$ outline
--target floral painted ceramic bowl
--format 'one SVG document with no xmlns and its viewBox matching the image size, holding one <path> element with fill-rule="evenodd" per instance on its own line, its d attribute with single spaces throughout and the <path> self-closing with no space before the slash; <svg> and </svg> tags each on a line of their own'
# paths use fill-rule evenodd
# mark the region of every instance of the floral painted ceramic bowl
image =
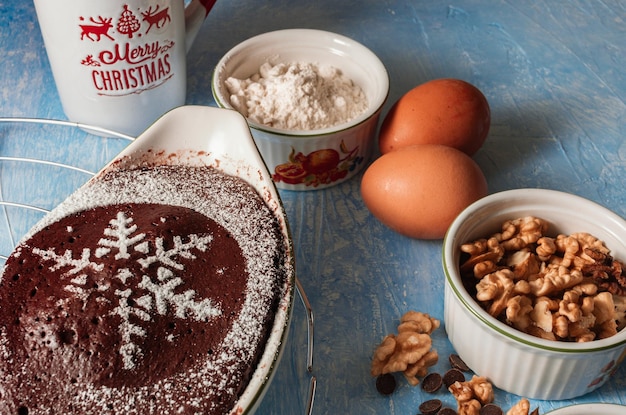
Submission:
<svg viewBox="0 0 626 415">
<path fill-rule="evenodd" d="M 579 232 L 587 232 L 605 243 L 614 258 L 623 262 L 626 258 L 626 221 L 614 213 L 595 203 L 577 196 L 556 191 L 540 189 L 517 189 L 489 195 L 466 208 L 453 222 L 444 239 L 443 264 L 445 275 L 444 317 L 447 334 L 456 351 L 474 372 L 491 380 L 495 386 L 524 397 L 548 400 L 568 399 L 583 395 L 603 385 L 615 371 L 626 355 L 626 328 L 609 337 L 585 342 L 549 340 L 527 334 L 492 316 L 477 301 L 464 285 L 460 268 L 461 245 L 500 232 L 505 221 L 530 216 L 546 220 L 550 225 L 545 235 L 555 236 L 559 234 L 569 235 Z"/>
<path fill-rule="evenodd" d="M 257 73 L 261 65 L 268 63 L 272 65 L 298 63 L 312 63 L 334 67 L 361 88 L 367 100 L 367 107 L 364 112 L 349 121 L 328 127 L 316 129 L 288 129 L 271 127 L 247 118 L 252 134 L 278 188 L 292 190 L 305 190 L 320 189 L 343 182 L 356 174 L 370 157 L 374 143 L 381 109 L 387 98 L 389 87 L 388 75 L 384 66 L 374 53 L 358 42 L 341 35 L 324 31 L 307 29 L 289 29 L 265 33 L 246 40 L 233 48 L 220 60 L 213 75 L 212 86 L 213 95 L 218 106 L 225 108 L 234 108 L 226 82 L 227 78 L 247 79 Z"/>
</svg>

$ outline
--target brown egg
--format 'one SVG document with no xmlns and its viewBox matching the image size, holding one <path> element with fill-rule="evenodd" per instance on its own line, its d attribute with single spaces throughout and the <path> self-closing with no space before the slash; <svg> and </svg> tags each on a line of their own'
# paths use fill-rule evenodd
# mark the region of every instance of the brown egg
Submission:
<svg viewBox="0 0 626 415">
<path fill-rule="evenodd" d="M 454 147 L 471 156 L 481 147 L 487 136 L 490 126 L 490 108 L 487 100 L 480 90 L 468 82 L 456 79 L 436 79 L 417 86 L 408 92 L 397 101 L 386 116 L 381 126 L 379 141 L 380 152 L 384 154 L 402 147 L 417 144 L 439 144 Z"/>
<path fill-rule="evenodd" d="M 405 147 L 383 155 L 373 162 L 364 173 L 361 184 L 361 193 L 366 206 L 376 218 L 392 229 L 406 236 L 421 239 L 442 239 L 455 217 L 467 206 L 487 194 L 487 185 L 486 180 L 480 168 L 473 159 L 461 151 L 451 147 L 441 145 L 425 144 Z"/>
</svg>

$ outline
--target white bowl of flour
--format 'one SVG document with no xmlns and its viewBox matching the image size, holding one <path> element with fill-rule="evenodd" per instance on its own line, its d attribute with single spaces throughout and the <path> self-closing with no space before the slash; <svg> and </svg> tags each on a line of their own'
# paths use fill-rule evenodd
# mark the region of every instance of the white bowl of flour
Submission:
<svg viewBox="0 0 626 415">
<path fill-rule="evenodd" d="M 389 92 L 389 79 L 385 67 L 376 55 L 363 45 L 345 36 L 325 31 L 309 29 L 289 29 L 265 33 L 251 38 L 235 46 L 219 62 L 214 71 L 212 82 L 213 96 L 218 106 L 237 110 L 246 117 L 255 141 L 278 188 L 293 190 L 310 190 L 323 188 L 341 183 L 359 172 L 371 155 L 381 110 Z"/>
</svg>

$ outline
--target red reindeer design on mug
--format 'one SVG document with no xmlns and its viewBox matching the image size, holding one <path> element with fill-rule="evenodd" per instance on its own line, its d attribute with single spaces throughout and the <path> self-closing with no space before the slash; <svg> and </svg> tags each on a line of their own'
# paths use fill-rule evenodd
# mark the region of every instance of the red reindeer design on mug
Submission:
<svg viewBox="0 0 626 415">
<path fill-rule="evenodd" d="M 112 18 L 106 19 L 100 16 L 98 21 L 94 20 L 94 17 L 90 18 L 90 21 L 95 24 L 91 25 L 78 25 L 82 28 L 81 37 L 81 41 L 86 37 L 91 40 L 98 41 L 100 40 L 102 36 L 105 36 L 112 40 L 115 40 L 109 35 L 108 31 L 114 26 L 111 24 Z M 90 36 L 95 34 L 96 38 L 95 39 Z"/>
<path fill-rule="evenodd" d="M 161 28 L 167 22 L 171 21 L 171 18 L 169 14 L 169 9 L 160 10 L 158 5 L 153 12 L 151 6 L 147 12 L 142 12 L 143 20 L 149 23 L 149 26 L 146 32 L 147 34 L 154 24 L 157 28 Z"/>
</svg>

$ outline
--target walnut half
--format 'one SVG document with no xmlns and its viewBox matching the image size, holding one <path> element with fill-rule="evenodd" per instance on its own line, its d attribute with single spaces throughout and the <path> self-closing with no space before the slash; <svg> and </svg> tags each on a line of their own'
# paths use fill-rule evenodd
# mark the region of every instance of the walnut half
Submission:
<svg viewBox="0 0 626 415">
<path fill-rule="evenodd" d="M 421 312 L 409 311 L 402 316 L 397 335 L 391 334 L 387 335 L 376 349 L 374 353 L 371 368 L 372 377 L 388 373 L 402 372 L 409 383 L 414 386 L 419 384 L 419 377 L 424 377 L 428 372 L 428 368 L 437 363 L 438 359 L 437 351 L 432 348 L 432 340 L 430 334 L 440 326 L 440 321 Z"/>
<path fill-rule="evenodd" d="M 492 402 L 494 398 L 494 394 L 492 384 L 484 377 L 474 375 L 471 380 L 463 382 L 456 381 L 448 388 L 457 401 L 457 412 L 461 415 L 479 415 L 482 406 Z"/>
</svg>

